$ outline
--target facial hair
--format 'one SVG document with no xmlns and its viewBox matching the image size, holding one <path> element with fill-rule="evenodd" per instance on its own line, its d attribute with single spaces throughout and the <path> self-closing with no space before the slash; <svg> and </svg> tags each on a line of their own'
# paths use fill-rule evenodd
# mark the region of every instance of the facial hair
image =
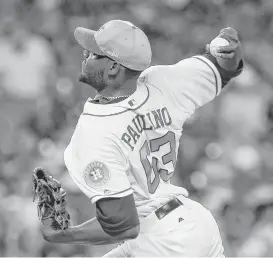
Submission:
<svg viewBox="0 0 273 258">
<path fill-rule="evenodd" d="M 78 81 L 89 85 L 95 89 L 99 92 L 103 90 L 106 86 L 103 80 L 103 72 L 102 70 L 98 70 L 88 74 L 84 73 L 81 73 L 78 78 Z"/>
</svg>

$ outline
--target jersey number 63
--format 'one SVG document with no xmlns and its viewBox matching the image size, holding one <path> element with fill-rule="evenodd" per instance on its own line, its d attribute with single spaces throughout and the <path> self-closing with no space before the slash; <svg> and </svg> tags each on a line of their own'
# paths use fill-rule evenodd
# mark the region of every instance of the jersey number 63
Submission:
<svg viewBox="0 0 273 258">
<path fill-rule="evenodd" d="M 166 182 L 172 177 L 174 171 L 169 171 L 166 169 L 160 168 L 159 159 L 164 166 L 172 161 L 173 168 L 175 168 L 176 160 L 176 145 L 175 136 L 174 132 L 170 131 L 163 136 L 155 139 L 153 139 L 148 141 L 146 140 L 140 150 L 140 159 L 147 177 L 147 182 L 149 193 L 153 194 L 156 190 L 160 182 L 160 178 Z M 160 151 L 164 146 L 168 146 L 168 152 L 163 155 L 156 155 L 161 157 L 152 156 L 151 161 L 147 158 L 154 152 Z"/>
</svg>

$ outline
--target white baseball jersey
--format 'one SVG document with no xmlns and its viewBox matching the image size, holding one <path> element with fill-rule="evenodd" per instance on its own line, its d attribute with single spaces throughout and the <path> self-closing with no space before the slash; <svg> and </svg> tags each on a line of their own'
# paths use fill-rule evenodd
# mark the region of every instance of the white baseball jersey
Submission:
<svg viewBox="0 0 273 258">
<path fill-rule="evenodd" d="M 181 195 L 187 196 L 188 192 L 184 188 L 171 185 L 170 180 L 174 172 L 179 144 L 179 140 L 182 134 L 183 124 L 194 112 L 199 107 L 214 99 L 219 94 L 222 85 L 220 74 L 212 62 L 202 56 L 196 56 L 183 60 L 174 65 L 160 66 L 153 66 L 144 71 L 139 78 L 136 91 L 128 98 L 118 103 L 101 105 L 88 100 L 85 105 L 73 135 L 64 155 L 65 163 L 71 176 L 83 193 L 87 195 L 93 203 L 103 198 L 116 197 L 122 197 L 133 193 L 136 205 L 140 219 L 152 212 L 174 196 Z"/>
</svg>

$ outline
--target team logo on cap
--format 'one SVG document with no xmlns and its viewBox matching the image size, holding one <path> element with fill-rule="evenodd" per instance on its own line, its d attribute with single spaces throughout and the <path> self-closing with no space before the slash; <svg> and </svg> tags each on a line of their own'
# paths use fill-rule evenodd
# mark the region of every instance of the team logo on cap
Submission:
<svg viewBox="0 0 273 258">
<path fill-rule="evenodd" d="M 106 184 L 109 181 L 110 177 L 110 172 L 108 168 L 104 163 L 96 161 L 94 161 L 87 166 L 83 173 L 84 179 L 87 185 L 94 188 L 99 188 Z"/>
</svg>

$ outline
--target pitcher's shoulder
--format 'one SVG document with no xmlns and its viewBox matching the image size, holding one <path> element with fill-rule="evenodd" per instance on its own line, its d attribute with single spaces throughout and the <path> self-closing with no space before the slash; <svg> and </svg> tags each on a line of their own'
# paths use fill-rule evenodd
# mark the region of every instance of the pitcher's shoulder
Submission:
<svg viewBox="0 0 273 258">
<path fill-rule="evenodd" d="M 199 70 L 203 68 L 204 64 L 207 60 L 208 66 L 211 62 L 210 61 L 204 58 L 206 60 L 200 60 L 199 61 L 198 56 L 194 56 L 187 58 L 183 59 L 178 62 L 174 64 L 166 65 L 160 65 L 150 66 L 150 67 L 143 71 L 139 77 L 138 81 L 142 83 L 148 83 L 154 85 L 165 83 L 165 84 L 170 82 L 173 83 L 173 79 L 174 80 L 178 79 L 175 77 L 185 77 L 187 78 L 193 70 Z"/>
<path fill-rule="evenodd" d="M 170 66 L 168 65 L 154 65 L 156 66 L 152 66 L 143 71 L 139 77 L 138 82 L 138 84 L 145 84 L 147 88 L 151 91 L 151 90 L 156 89 L 160 91 L 160 92 L 165 91 L 164 89 L 170 76 L 167 74 L 169 74 Z"/>
<path fill-rule="evenodd" d="M 169 66 L 167 65 L 154 65 L 156 66 L 151 66 L 142 72 L 140 76 L 139 77 L 139 82 L 148 82 L 153 83 L 154 81 L 161 80 L 162 78 L 169 68 Z"/>
</svg>

